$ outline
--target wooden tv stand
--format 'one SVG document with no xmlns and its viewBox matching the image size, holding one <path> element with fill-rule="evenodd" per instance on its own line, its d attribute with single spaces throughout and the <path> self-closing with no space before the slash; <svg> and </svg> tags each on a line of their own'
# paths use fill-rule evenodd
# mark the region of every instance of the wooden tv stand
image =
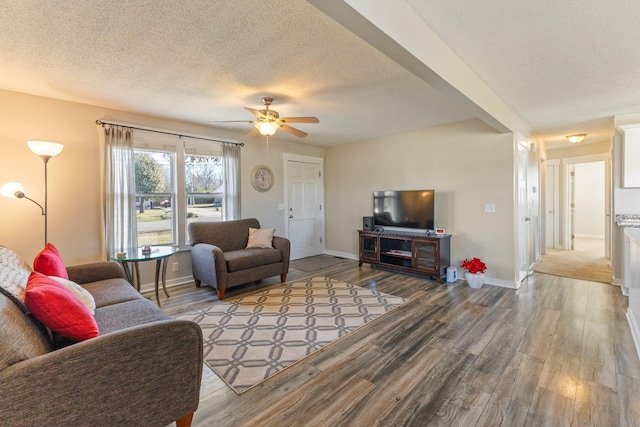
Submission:
<svg viewBox="0 0 640 427">
<path fill-rule="evenodd" d="M 358 230 L 359 236 L 359 266 L 365 263 L 396 269 L 401 271 L 417 273 L 427 275 L 436 279 L 438 283 L 442 283 L 443 279 L 446 275 L 446 268 L 450 266 L 450 241 L 451 235 L 428 235 L 423 232 L 384 232 Z"/>
</svg>

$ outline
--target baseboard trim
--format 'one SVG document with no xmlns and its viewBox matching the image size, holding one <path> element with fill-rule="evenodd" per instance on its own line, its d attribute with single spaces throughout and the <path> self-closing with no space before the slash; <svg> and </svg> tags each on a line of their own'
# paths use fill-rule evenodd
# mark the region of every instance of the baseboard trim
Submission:
<svg viewBox="0 0 640 427">
<path fill-rule="evenodd" d="M 359 260 L 358 256 L 353 254 L 335 251 L 325 250 L 324 254 L 343 258 L 355 260 Z"/>
<path fill-rule="evenodd" d="M 485 284 L 507 288 L 514 289 L 520 289 L 520 283 L 511 282 L 503 280 L 486 277 L 485 280 Z M 325 254 L 353 260 L 359 260 L 359 256 L 353 254 L 335 251 L 325 250 Z M 464 276 L 464 272 L 460 278 L 458 280 L 462 280 Z"/>
<path fill-rule="evenodd" d="M 577 238 L 581 238 L 599 240 L 604 240 L 604 235 L 600 235 L 584 234 L 575 234 L 576 239 Z"/>
<path fill-rule="evenodd" d="M 520 283 L 512 282 L 507 281 L 488 277 L 486 277 L 485 280 L 485 284 L 501 287 L 512 289 L 519 289 L 520 287 Z"/>
<path fill-rule="evenodd" d="M 190 282 L 193 282 L 193 276 L 184 276 L 182 277 L 176 278 L 166 281 L 166 287 L 169 289 L 176 286 L 183 285 Z M 155 292 L 155 285 L 153 282 L 151 283 L 142 284 L 140 291 L 141 293 L 150 292 Z M 163 287 L 161 281 L 159 281 L 159 288 Z"/>
</svg>

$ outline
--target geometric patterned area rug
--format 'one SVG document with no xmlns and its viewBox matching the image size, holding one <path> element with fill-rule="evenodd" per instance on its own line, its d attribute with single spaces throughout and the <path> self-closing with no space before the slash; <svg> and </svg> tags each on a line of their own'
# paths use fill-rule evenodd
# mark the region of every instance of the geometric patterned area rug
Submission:
<svg viewBox="0 0 640 427">
<path fill-rule="evenodd" d="M 362 326 L 404 303 L 404 299 L 324 277 L 315 277 L 304 281 L 289 283 L 216 303 L 208 308 L 184 312 L 173 317 L 197 322 L 203 330 L 205 363 L 238 394 L 242 393 Z"/>
</svg>

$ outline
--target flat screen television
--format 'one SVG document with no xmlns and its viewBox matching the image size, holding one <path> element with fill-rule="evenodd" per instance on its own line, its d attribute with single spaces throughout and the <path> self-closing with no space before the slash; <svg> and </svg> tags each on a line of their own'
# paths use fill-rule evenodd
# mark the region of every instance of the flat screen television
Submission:
<svg viewBox="0 0 640 427">
<path fill-rule="evenodd" d="M 374 209 L 374 224 L 378 227 L 392 227 L 409 228 L 425 230 L 433 230 L 435 222 L 435 206 L 434 202 L 435 190 L 404 190 L 402 191 L 375 191 L 373 199 Z"/>
</svg>

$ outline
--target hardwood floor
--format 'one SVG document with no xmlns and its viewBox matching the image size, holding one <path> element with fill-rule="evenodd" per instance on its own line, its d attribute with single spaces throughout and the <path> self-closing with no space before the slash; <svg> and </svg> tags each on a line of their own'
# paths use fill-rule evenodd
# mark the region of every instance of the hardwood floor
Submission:
<svg viewBox="0 0 640 427">
<path fill-rule="evenodd" d="M 484 285 L 483 289 L 470 289 L 463 280 L 452 284 L 439 284 L 416 276 L 402 275 L 366 266 L 359 268 L 355 260 L 313 273 L 290 270 L 288 281 L 311 276 L 326 276 L 406 298 L 408 302 L 392 312 L 239 396 L 205 366 L 203 377 L 200 406 L 194 417 L 193 426 L 532 426 L 640 426 L 640 364 L 625 315 L 627 301 L 618 288 L 609 285 L 535 273 L 516 290 Z M 213 287 L 186 285 L 172 290 L 171 298 L 162 300 L 162 308 L 169 314 L 218 301 Z M 228 298 L 253 288 L 227 290 Z M 279 283 L 278 277 L 260 282 L 263 287 Z"/>
</svg>

